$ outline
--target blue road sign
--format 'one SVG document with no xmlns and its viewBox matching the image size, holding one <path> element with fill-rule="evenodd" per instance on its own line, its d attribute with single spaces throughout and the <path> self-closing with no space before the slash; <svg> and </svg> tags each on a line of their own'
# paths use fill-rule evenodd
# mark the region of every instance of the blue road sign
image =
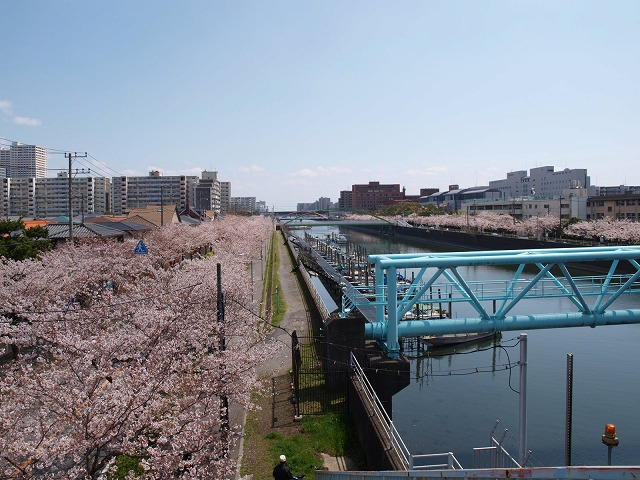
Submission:
<svg viewBox="0 0 640 480">
<path fill-rule="evenodd" d="M 143 242 L 142 240 L 139 240 L 134 250 L 134 253 L 137 254 L 147 254 L 148 252 L 148 250 L 146 246 Z"/>
</svg>

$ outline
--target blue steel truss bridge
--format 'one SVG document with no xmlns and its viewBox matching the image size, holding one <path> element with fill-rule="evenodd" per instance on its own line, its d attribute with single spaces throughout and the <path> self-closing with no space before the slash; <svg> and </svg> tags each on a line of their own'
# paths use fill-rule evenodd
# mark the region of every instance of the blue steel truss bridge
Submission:
<svg viewBox="0 0 640 480">
<path fill-rule="evenodd" d="M 461 333 L 499 332 L 506 331 L 640 323 L 640 308 L 616 308 L 616 301 L 622 295 L 640 292 L 640 246 L 602 247 L 518 250 L 470 252 L 389 254 L 369 255 L 369 262 L 375 266 L 375 280 L 372 287 L 364 287 L 347 284 L 343 287 L 342 316 L 357 308 L 368 320 L 365 329 L 365 337 L 378 340 L 389 356 L 399 356 L 398 338 Z M 468 281 L 461 272 L 462 267 L 479 265 L 510 266 L 514 269 L 512 277 L 501 281 Z M 571 311 L 553 312 L 530 312 L 526 314 L 513 314 L 515 307 L 527 300 L 559 297 L 570 299 Z M 420 319 L 419 312 L 439 310 L 442 304 L 466 303 L 474 315 L 457 318 L 434 318 L 430 315 Z M 593 262 L 606 266 L 606 275 L 578 276 L 571 272 L 570 265 L 581 264 L 587 266 Z M 407 268 L 417 272 L 409 282 L 398 273 Z"/>
</svg>

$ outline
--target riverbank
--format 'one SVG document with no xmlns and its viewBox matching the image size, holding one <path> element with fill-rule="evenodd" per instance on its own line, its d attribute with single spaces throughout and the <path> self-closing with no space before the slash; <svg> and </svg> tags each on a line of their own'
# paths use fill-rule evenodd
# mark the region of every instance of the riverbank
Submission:
<svg viewBox="0 0 640 480">
<path fill-rule="evenodd" d="M 355 227 L 350 225 L 348 229 L 374 235 L 381 235 L 387 237 L 400 237 L 423 242 L 427 245 L 452 248 L 452 250 L 472 250 L 483 251 L 544 249 L 563 248 L 578 248 L 603 246 L 592 242 L 579 242 L 575 241 L 550 239 L 540 240 L 533 238 L 508 235 L 500 235 L 493 233 L 466 232 L 462 231 L 429 228 L 396 226 L 390 227 L 368 226 L 359 226 Z M 571 268 L 599 273 L 607 273 L 610 265 L 608 262 L 589 262 L 588 265 L 577 263 L 567 264 Z M 620 263 L 617 273 L 633 273 L 636 269 L 625 263 Z"/>
</svg>

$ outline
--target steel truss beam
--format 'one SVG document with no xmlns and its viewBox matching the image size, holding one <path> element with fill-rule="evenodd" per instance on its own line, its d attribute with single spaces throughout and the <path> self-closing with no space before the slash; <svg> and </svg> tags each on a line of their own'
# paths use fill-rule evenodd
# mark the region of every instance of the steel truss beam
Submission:
<svg viewBox="0 0 640 480">
<path fill-rule="evenodd" d="M 365 327 L 365 335 L 369 338 L 380 340 L 390 356 L 397 356 L 399 352 L 398 338 L 455 333 L 497 332 L 504 331 L 640 323 L 640 309 L 615 310 L 612 305 L 624 293 L 640 292 L 640 246 L 601 247 L 465 252 L 370 255 L 369 262 L 375 265 L 375 301 L 366 303 L 375 305 L 375 315 Z M 399 321 L 418 304 L 436 304 L 445 302 L 461 302 L 469 304 L 477 313 L 477 317 L 425 319 Z M 523 300 L 550 297 L 568 297 L 576 308 L 575 312 L 541 313 L 529 313 L 525 315 L 508 315 Z M 465 266 L 497 266 L 514 265 L 516 269 L 512 279 L 501 282 L 468 282 L 458 268 Z M 609 267 L 607 275 L 583 277 L 572 275 L 566 265 L 578 263 L 608 262 Z M 400 269 L 417 269 L 418 273 L 409 284 L 400 283 L 397 274 Z M 622 261 L 628 263 L 633 273 L 626 275 L 615 274 Z M 538 271 L 532 279 L 525 279 L 522 274 L 528 266 Z M 433 287 L 445 292 L 445 297 L 433 298 Z M 352 304 L 365 311 L 360 294 L 359 299 Z M 487 310 L 487 301 L 495 305 L 493 313 Z"/>
</svg>

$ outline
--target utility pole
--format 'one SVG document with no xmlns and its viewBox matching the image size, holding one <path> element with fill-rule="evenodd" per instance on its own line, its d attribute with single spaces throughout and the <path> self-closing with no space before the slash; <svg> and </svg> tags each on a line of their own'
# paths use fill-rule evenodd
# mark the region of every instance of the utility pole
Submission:
<svg viewBox="0 0 640 480">
<path fill-rule="evenodd" d="M 559 224 L 558 237 L 559 239 L 562 233 L 562 202 L 563 198 L 562 195 L 560 195 L 559 200 Z"/>
<path fill-rule="evenodd" d="M 72 153 L 68 152 L 70 153 L 65 153 L 65 157 L 68 158 L 68 202 L 69 224 L 69 242 L 73 244 L 73 220 L 72 197 L 72 159 L 81 158 L 87 158 L 87 152 L 84 153 L 84 155 L 80 155 L 76 152 Z"/>
<path fill-rule="evenodd" d="M 220 329 L 219 338 L 219 347 L 220 351 L 224 352 L 226 348 L 225 331 L 224 296 L 223 297 L 222 286 L 221 265 L 219 262 L 216 266 L 217 274 L 217 320 Z M 224 436 L 226 435 L 229 429 L 229 409 L 228 398 L 225 394 L 220 397 L 220 418 L 221 422 L 220 429 Z M 225 368 L 224 361 L 222 367 Z"/>
<path fill-rule="evenodd" d="M 163 185 L 161 180 L 160 183 L 160 189 L 161 209 L 161 227 L 164 226 L 164 208 L 163 189 Z"/>
</svg>

